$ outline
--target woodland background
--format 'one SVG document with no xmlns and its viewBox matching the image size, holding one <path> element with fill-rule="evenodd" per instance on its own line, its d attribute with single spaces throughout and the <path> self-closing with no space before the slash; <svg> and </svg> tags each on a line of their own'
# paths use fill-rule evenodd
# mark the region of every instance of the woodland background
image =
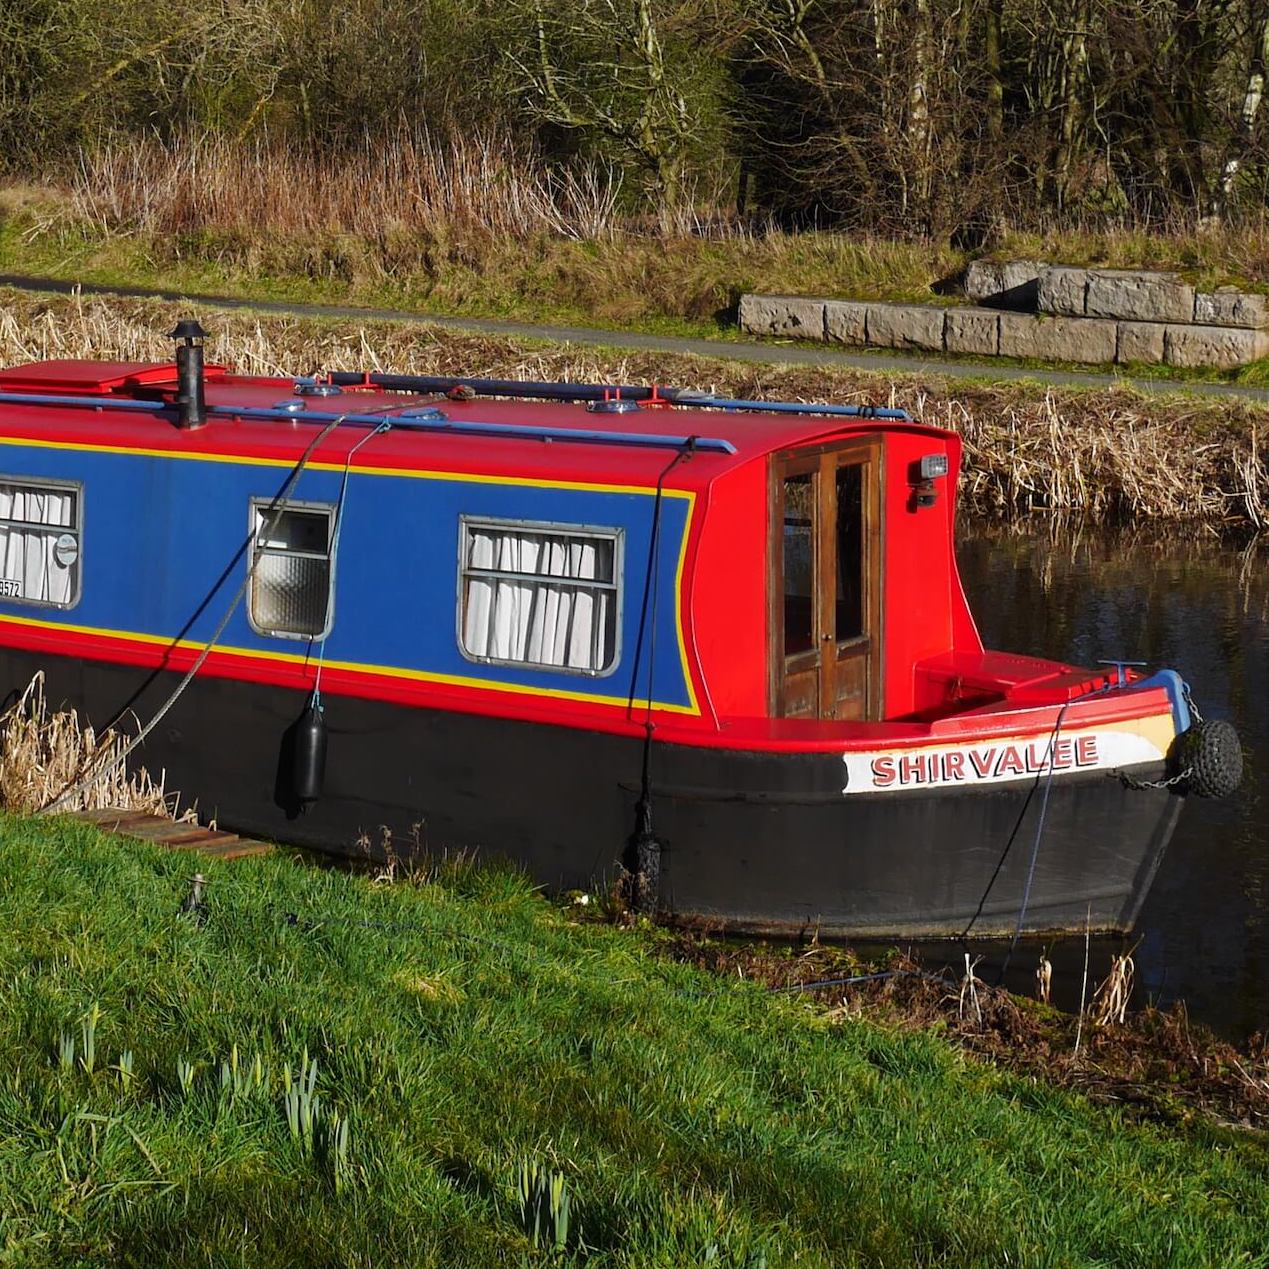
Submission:
<svg viewBox="0 0 1269 1269">
<path fill-rule="evenodd" d="M 1269 0 L 494 0 L 204 0 L 162 7 L 135 0 L 6 0 L 0 7 L 0 170 L 10 181 L 88 172 L 95 187 L 196 154 L 207 167 L 285 159 L 288 172 L 353 161 L 385 181 L 423 152 L 435 163 L 489 162 L 518 174 L 569 222 L 589 214 L 707 226 L 719 222 L 853 230 L 976 246 L 1001 225 L 1029 228 L 1112 222 L 1146 228 L 1260 220 L 1269 190 L 1269 139 L 1261 106 L 1269 41 Z"/>
</svg>

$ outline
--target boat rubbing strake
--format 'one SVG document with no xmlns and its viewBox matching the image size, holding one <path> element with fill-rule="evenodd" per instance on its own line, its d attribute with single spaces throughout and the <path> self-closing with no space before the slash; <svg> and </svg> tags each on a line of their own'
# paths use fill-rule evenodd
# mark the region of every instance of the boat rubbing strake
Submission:
<svg viewBox="0 0 1269 1269">
<path fill-rule="evenodd" d="M 668 915 L 739 930 L 909 936 L 1131 926 L 1188 792 L 1227 794 L 1238 782 L 1242 753 L 1228 724 L 1201 722 L 1178 674 L 1119 665 L 1094 669 L 984 649 L 961 588 L 952 542 L 960 440 L 895 410 L 718 399 L 679 390 L 365 374 L 299 380 L 238 375 L 203 363 L 201 326 L 179 325 L 176 364 L 47 362 L 0 371 L 0 672 L 12 691 L 42 668 L 50 689 L 100 726 L 128 714 L 148 723 L 139 755 L 225 827 L 330 851 L 475 849 L 512 858 L 552 889 L 630 883 L 635 900 Z"/>
</svg>

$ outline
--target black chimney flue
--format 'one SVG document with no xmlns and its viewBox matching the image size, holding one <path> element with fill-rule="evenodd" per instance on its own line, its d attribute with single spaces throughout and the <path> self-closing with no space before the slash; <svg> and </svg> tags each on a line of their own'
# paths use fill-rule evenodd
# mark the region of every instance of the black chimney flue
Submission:
<svg viewBox="0 0 1269 1269">
<path fill-rule="evenodd" d="M 204 388 L 204 351 L 201 341 L 208 335 L 197 320 L 182 320 L 168 337 L 179 341 L 176 351 L 178 390 L 176 401 L 178 409 L 177 426 L 182 429 L 195 429 L 204 426 L 207 421 Z"/>
</svg>

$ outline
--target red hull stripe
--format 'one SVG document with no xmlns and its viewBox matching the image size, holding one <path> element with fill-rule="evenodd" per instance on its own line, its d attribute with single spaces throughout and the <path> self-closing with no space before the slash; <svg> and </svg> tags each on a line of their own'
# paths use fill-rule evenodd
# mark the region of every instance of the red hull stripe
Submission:
<svg viewBox="0 0 1269 1269">
<path fill-rule="evenodd" d="M 552 702 L 550 721 L 561 721 L 555 704 L 572 702 L 589 707 L 604 706 L 607 713 L 627 714 L 628 704 L 608 697 L 574 691 L 492 683 L 478 678 L 430 673 L 418 670 L 325 660 L 322 680 L 323 690 L 419 706 L 438 705 L 437 688 L 457 689 L 455 694 L 471 695 L 468 710 L 495 715 L 504 712 L 502 705 L 491 709 L 488 697 L 539 699 Z M 188 671 L 206 645 L 137 633 L 98 630 L 86 627 L 5 616 L 0 621 L 4 644 L 28 650 L 180 672 Z M 310 656 L 216 646 L 201 669 L 202 674 L 307 690 L 313 686 L 317 660 Z M 699 716 L 698 707 L 652 702 L 655 712 Z M 634 712 L 642 718 L 643 701 L 635 700 Z M 446 708 L 457 707 L 453 699 L 443 701 Z"/>
</svg>

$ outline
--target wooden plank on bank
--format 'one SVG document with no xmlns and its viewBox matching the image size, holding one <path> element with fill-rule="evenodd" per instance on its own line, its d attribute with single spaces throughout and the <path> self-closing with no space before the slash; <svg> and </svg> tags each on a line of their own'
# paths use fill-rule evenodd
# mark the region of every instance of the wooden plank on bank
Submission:
<svg viewBox="0 0 1269 1269">
<path fill-rule="evenodd" d="M 109 808 L 76 812 L 71 817 L 94 825 L 102 830 L 167 848 L 227 860 L 266 855 L 274 850 L 273 843 L 243 838 L 236 834 L 206 827 L 192 821 L 174 821 L 162 815 L 119 808 Z"/>
</svg>

